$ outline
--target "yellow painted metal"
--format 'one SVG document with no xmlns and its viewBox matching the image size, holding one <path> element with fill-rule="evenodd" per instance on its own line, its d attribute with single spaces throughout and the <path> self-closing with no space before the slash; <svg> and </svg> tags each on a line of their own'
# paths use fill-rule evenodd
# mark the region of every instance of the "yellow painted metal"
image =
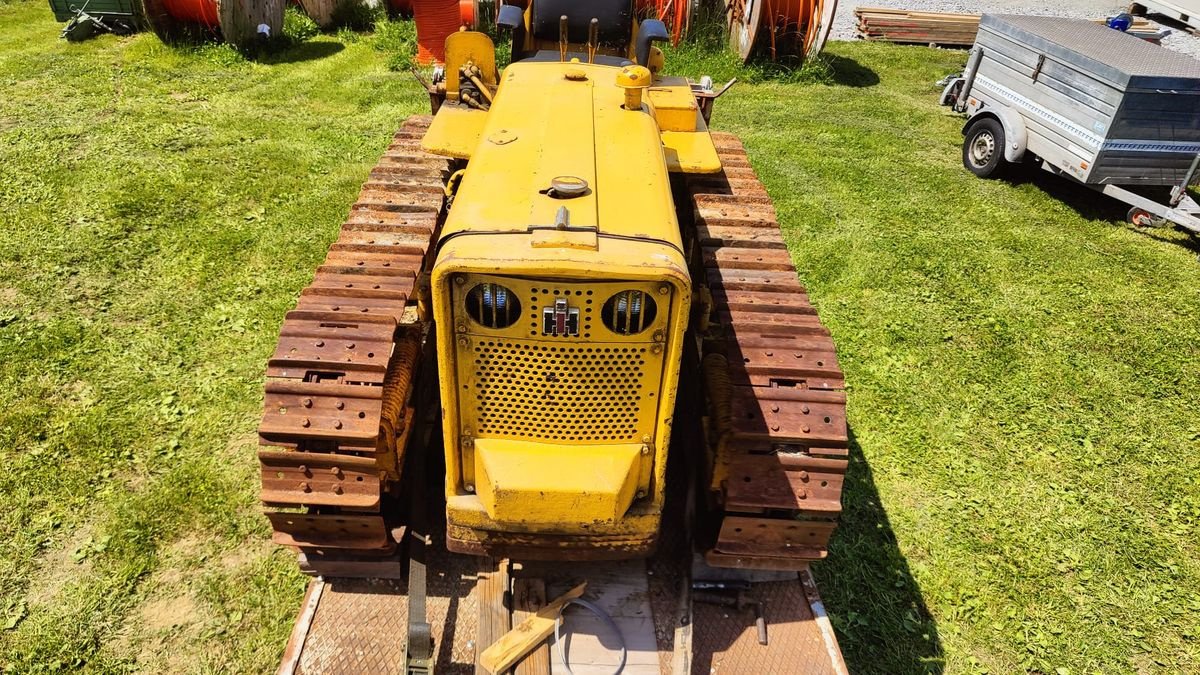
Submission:
<svg viewBox="0 0 1200 675">
<path fill-rule="evenodd" d="M 461 30 L 447 37 L 445 43 L 446 64 L 445 62 L 446 90 L 448 100 L 458 100 L 460 69 L 465 64 L 472 63 L 480 69 L 485 84 L 495 86 L 497 79 L 494 43 L 485 33 Z"/>
<path fill-rule="evenodd" d="M 489 516 L 481 500 L 475 494 L 459 494 L 447 497 L 447 516 L 448 534 L 455 539 L 466 540 L 486 537 L 488 531 L 499 531 L 530 534 L 547 533 L 573 535 L 593 535 L 609 538 L 618 537 L 624 539 L 627 545 L 653 540 L 656 535 L 661 515 L 661 509 L 648 499 L 636 499 L 618 520 L 611 522 L 586 522 L 575 519 L 558 523 L 552 527 L 518 521 L 500 523 Z"/>
<path fill-rule="evenodd" d="M 625 90 L 625 100 L 623 106 L 626 110 L 640 110 L 642 106 L 643 91 L 652 84 L 652 72 L 646 67 L 635 65 L 631 65 L 622 68 L 617 75 L 616 82 L 617 86 Z"/>
<path fill-rule="evenodd" d="M 677 77 L 662 77 L 655 81 L 653 86 L 648 89 L 647 97 L 652 107 L 660 130 L 676 132 L 692 132 L 697 130 L 698 106 L 686 79 Z"/>
<path fill-rule="evenodd" d="M 643 443 L 652 446 L 660 428 L 661 406 L 666 372 L 664 359 L 669 332 L 680 324 L 672 312 L 677 305 L 677 287 L 668 282 L 530 279 L 493 275 L 462 273 L 454 275 L 449 299 L 454 323 L 455 381 L 468 385 L 457 390 L 463 485 L 473 484 L 476 465 L 470 454 L 477 439 L 498 438 L 583 445 L 621 443 Z M 656 317 L 634 336 L 610 332 L 601 319 L 605 302 L 619 291 L 639 290 L 655 300 Z M 504 328 L 485 328 L 470 317 L 467 308 L 468 297 L 479 284 L 497 284 L 509 289 L 520 306 L 519 320 Z M 543 334 L 543 313 L 561 299 L 579 311 L 579 337 L 552 336 Z M 649 492 L 653 476 L 653 459 L 647 451 L 634 474 L 639 490 Z"/>
<path fill-rule="evenodd" d="M 668 169 L 672 172 L 698 174 L 706 174 L 719 173 L 722 169 L 721 163 L 707 126 L 698 110 L 695 114 L 696 119 L 694 123 L 696 131 L 662 131 L 661 136 L 664 154 Z"/>
<path fill-rule="evenodd" d="M 657 78 L 646 92 L 647 101 L 659 128 L 665 163 L 669 172 L 706 174 L 720 172 L 721 166 L 707 126 L 700 115 L 688 83 L 682 78 Z M 488 112 L 447 102 L 439 111 L 422 142 L 422 147 L 429 152 L 458 159 L 469 159 L 483 137 L 483 130 L 488 120 Z M 595 87 L 596 69 L 617 73 L 619 69 L 575 63 L 566 64 L 544 63 L 540 66 L 561 68 L 561 76 L 564 80 L 577 82 L 584 86 Z M 497 144 L 514 142 L 520 135 L 517 129 L 497 133 L 494 140 Z M 578 241 L 580 237 L 551 237 L 540 235 L 545 238 Z M 572 129 L 564 129 L 565 132 L 586 130 L 584 126 L 577 125 Z M 590 249 L 591 243 L 576 244 Z M 528 77 L 522 77 L 522 88 Z M 551 106 L 553 101 L 542 101 Z M 689 115 L 690 122 L 683 121 Z"/>
<path fill-rule="evenodd" d="M 458 159 L 469 159 L 473 151 L 478 144 L 487 118 L 487 112 L 448 101 L 442 105 L 422 140 L 422 148 L 436 154 Z"/>
<path fill-rule="evenodd" d="M 663 51 L 656 46 L 651 46 L 648 60 L 646 65 L 651 72 L 653 76 L 657 77 L 661 74 L 665 67 L 665 55 Z"/>
<path fill-rule="evenodd" d="M 594 523 L 612 523 L 621 518 L 635 497 L 637 468 L 641 444 L 611 444 L 574 447 L 567 451 L 559 444 L 497 439 L 475 439 L 474 444 L 476 491 L 490 518 L 503 523 L 520 523 L 525 526 L 538 525 L 553 528 L 565 522 Z"/>
<path fill-rule="evenodd" d="M 552 229 L 540 229 L 532 232 L 530 244 L 536 248 L 575 248 L 589 250 L 597 250 L 599 246 L 599 239 L 598 232 L 594 230 L 580 230 L 576 231 Z"/>
<path fill-rule="evenodd" d="M 618 68 L 591 64 L 529 61 L 512 64 L 503 72 L 498 93 L 469 153 L 470 160 L 445 222 L 431 279 L 446 449 L 447 522 L 454 538 L 484 541 L 488 531 L 596 536 L 642 552 L 656 534 L 664 498 L 666 461 L 684 335 L 688 323 L 691 286 L 670 187 L 667 156 L 702 157 L 703 153 L 682 140 L 664 153 L 663 137 L 650 107 L 624 109 L 625 91 L 617 85 Z M 656 302 L 657 313 L 646 329 L 632 336 L 611 332 L 600 318 L 606 300 L 624 289 L 641 291 Z M 472 319 L 466 302 L 472 289 L 482 283 L 502 284 L 522 306 L 511 326 L 488 318 L 491 328 Z M 557 298 L 580 313 L 578 336 L 546 334 L 543 313 Z M 467 118 L 442 108 L 425 148 L 449 147 L 456 121 Z M 589 189 L 568 199 L 550 189 L 553 179 L 564 176 L 585 180 Z M 688 161 L 681 165 L 708 170 L 706 161 Z M 706 139 L 715 158 L 706 129 L 691 134 Z M 540 503 L 542 493 L 557 495 Z"/>
</svg>

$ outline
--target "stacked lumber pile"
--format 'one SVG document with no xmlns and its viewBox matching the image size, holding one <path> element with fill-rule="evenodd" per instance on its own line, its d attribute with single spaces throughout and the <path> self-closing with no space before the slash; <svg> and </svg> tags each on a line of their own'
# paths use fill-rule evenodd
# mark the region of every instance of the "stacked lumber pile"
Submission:
<svg viewBox="0 0 1200 675">
<path fill-rule="evenodd" d="M 1164 29 L 1144 18 L 1136 17 L 1133 22 L 1127 33 L 1134 36 L 1156 44 L 1161 44 L 1161 40 L 1170 34 L 1170 30 Z"/>
<path fill-rule="evenodd" d="M 970 46 L 974 44 L 980 18 L 979 14 L 960 14 L 912 11 L 882 8 L 859 7 L 854 10 L 859 36 L 866 40 L 921 44 L 933 44 L 945 46 Z"/>
<path fill-rule="evenodd" d="M 968 47 L 973 46 L 981 15 L 913 11 L 885 8 L 859 7 L 854 10 L 859 37 L 868 40 L 902 43 Z M 1127 32 L 1131 35 L 1157 44 L 1168 33 L 1144 18 L 1135 18 L 1133 25 Z M 1104 23 L 1105 19 L 1096 19 L 1100 23 Z"/>
</svg>

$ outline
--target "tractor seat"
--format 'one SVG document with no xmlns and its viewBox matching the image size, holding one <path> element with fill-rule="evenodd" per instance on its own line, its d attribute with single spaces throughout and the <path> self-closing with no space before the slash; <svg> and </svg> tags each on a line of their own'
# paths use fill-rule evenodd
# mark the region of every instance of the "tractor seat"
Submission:
<svg viewBox="0 0 1200 675">
<path fill-rule="evenodd" d="M 568 42 L 576 44 L 587 43 L 589 25 L 592 18 L 599 19 L 598 38 L 601 44 L 624 46 L 630 42 L 633 23 L 633 9 L 631 0 L 592 0 L 586 3 L 575 0 L 533 0 L 531 27 L 534 39 L 558 42 L 560 16 L 568 16 Z"/>
</svg>

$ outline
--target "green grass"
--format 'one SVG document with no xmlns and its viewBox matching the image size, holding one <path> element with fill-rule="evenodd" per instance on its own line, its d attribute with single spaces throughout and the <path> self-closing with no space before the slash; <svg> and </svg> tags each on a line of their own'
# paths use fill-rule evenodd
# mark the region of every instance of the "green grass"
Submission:
<svg viewBox="0 0 1200 675">
<path fill-rule="evenodd" d="M 1200 427 L 1193 398 L 1200 387 L 1200 272 L 1195 245 L 1172 231 L 1138 231 L 1121 224 L 1122 209 L 1048 175 L 1007 182 L 978 181 L 958 165 L 961 120 L 937 107 L 934 81 L 962 64 L 963 53 L 867 44 L 832 44 L 825 64 L 788 75 L 767 67 L 744 69 L 710 50 L 686 49 L 669 54 L 678 71 L 744 80 L 718 103 L 715 126 L 740 133 L 776 202 L 799 270 L 837 342 L 849 383 L 854 452 L 844 525 L 817 573 L 844 650 L 854 672 L 1200 672 L 1200 563 L 1196 552 L 1200 504 Z M 42 2 L 0 3 L 0 539 L 0 668 L 14 672 L 265 672 L 276 665 L 305 584 L 288 552 L 271 548 L 258 507 L 255 449 L 263 367 L 284 314 L 319 262 L 364 177 L 405 115 L 424 111 L 426 98 L 405 73 L 412 29 L 389 23 L 375 34 L 316 35 L 296 24 L 291 45 L 253 61 L 223 47 L 168 49 L 150 35 L 66 45 Z"/>
</svg>

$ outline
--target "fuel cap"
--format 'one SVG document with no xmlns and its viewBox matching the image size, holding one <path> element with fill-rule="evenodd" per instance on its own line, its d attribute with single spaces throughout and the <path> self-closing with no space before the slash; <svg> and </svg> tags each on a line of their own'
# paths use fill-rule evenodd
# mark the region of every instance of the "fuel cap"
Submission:
<svg viewBox="0 0 1200 675">
<path fill-rule="evenodd" d="M 552 179 L 550 187 L 546 192 L 551 196 L 557 198 L 572 198 L 586 195 L 589 189 L 589 186 L 586 180 L 582 178 L 574 176 L 559 176 Z"/>
</svg>

